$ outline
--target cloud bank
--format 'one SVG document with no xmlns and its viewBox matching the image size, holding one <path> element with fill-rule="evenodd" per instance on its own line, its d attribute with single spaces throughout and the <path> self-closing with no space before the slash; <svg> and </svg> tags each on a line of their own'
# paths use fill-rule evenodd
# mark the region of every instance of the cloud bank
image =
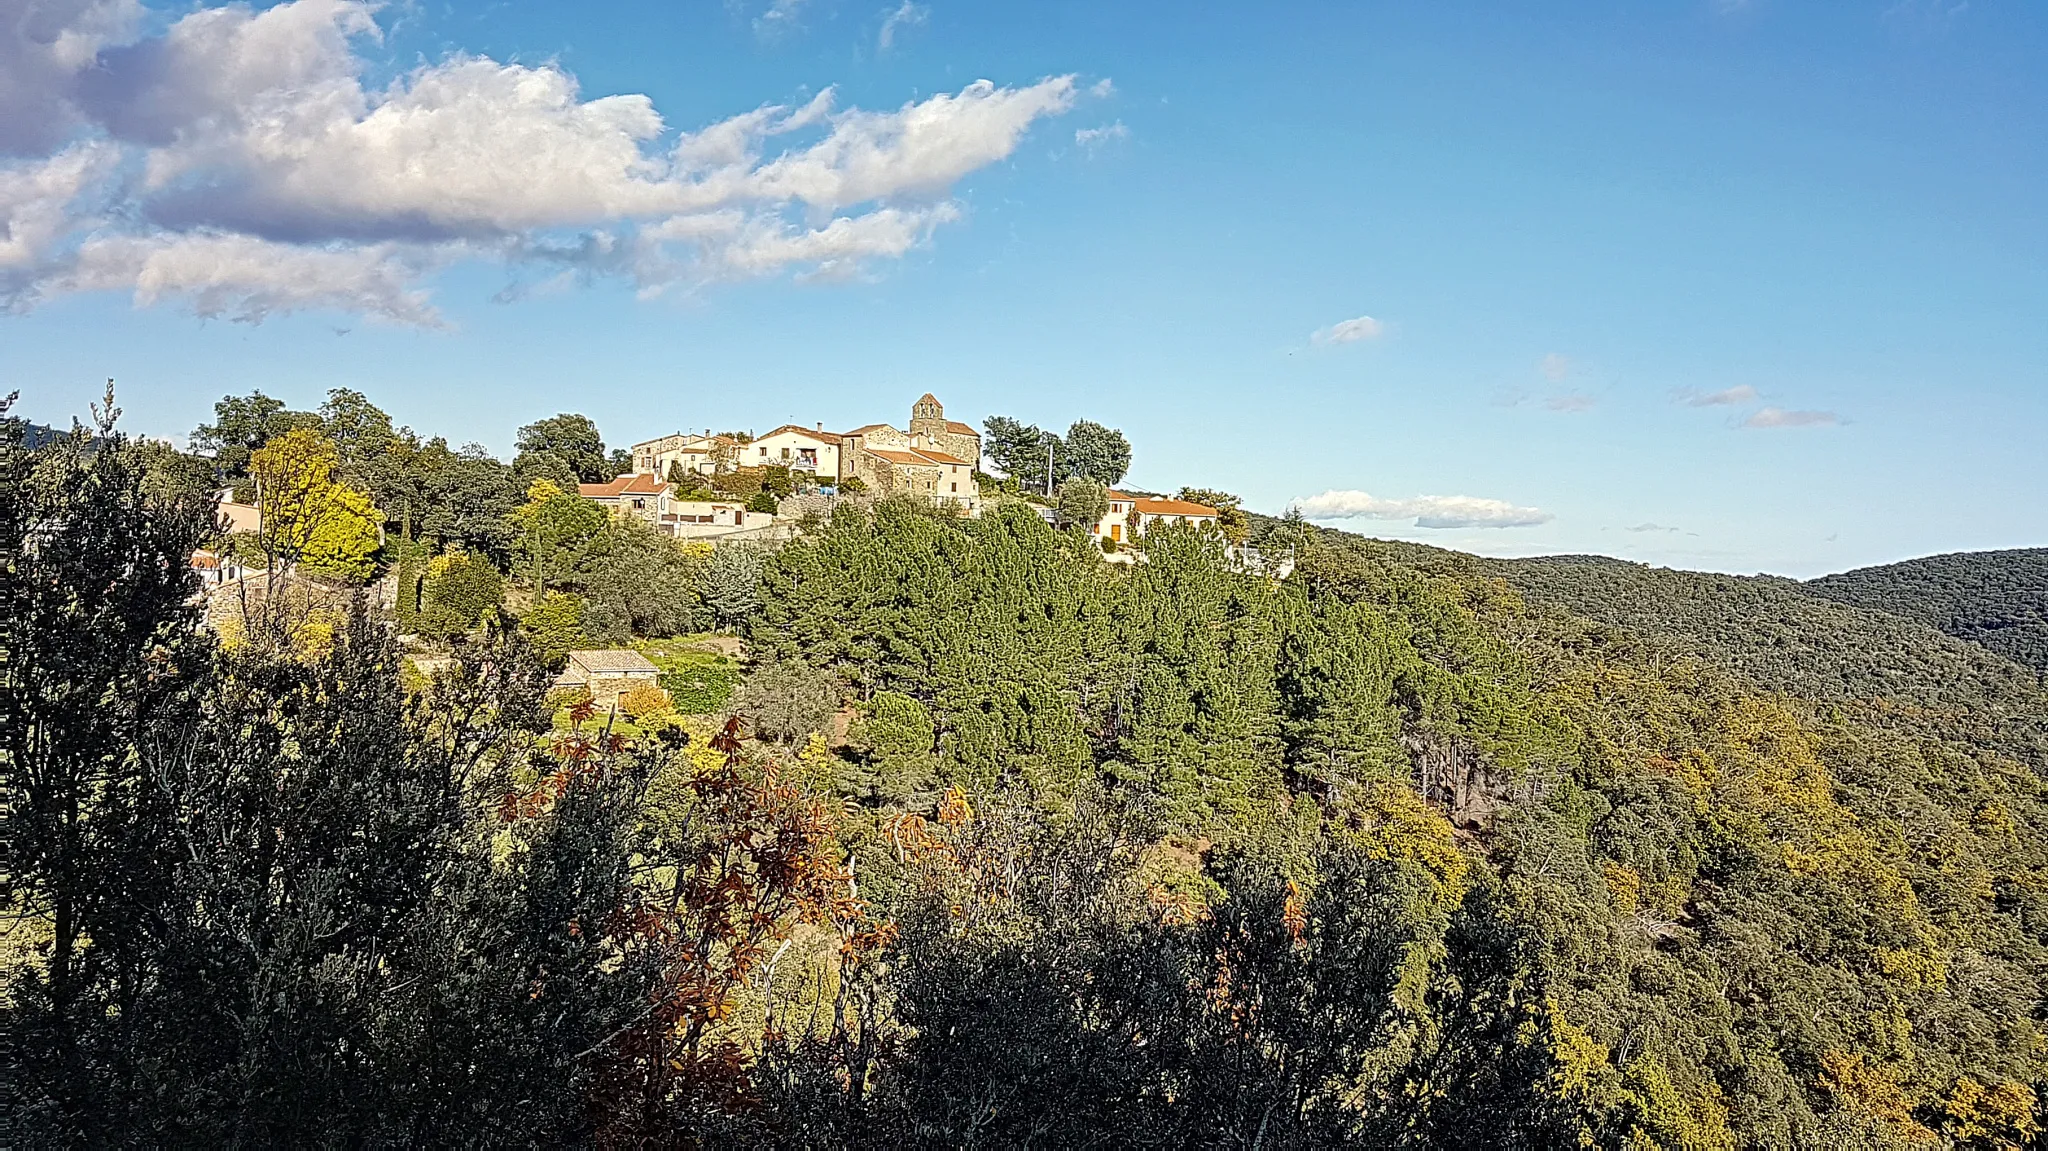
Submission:
<svg viewBox="0 0 2048 1151">
<path fill-rule="evenodd" d="M 1549 522 L 1555 516 L 1538 508 L 1516 506 L 1501 500 L 1467 496 L 1423 496 L 1406 499 L 1383 499 L 1357 490 L 1332 490 L 1301 500 L 1295 505 L 1304 517 L 1313 520 L 1366 519 L 1392 521 L 1411 520 L 1416 527 L 1443 529 L 1470 528 L 1501 528 L 1531 526 Z"/>
<path fill-rule="evenodd" d="M 130 290 L 140 304 L 176 300 L 201 315 L 247 320 L 307 308 L 337 308 L 407 325 L 438 322 L 422 281 L 441 267 L 478 258 L 553 275 L 622 277 L 643 292 L 765 275 L 841 276 L 904 254 L 963 213 L 951 190 L 966 175 L 1010 156 L 1034 122 L 1069 110 L 1081 95 L 1070 75 L 1012 87 L 981 81 L 885 112 L 837 107 L 831 88 L 800 106 L 767 105 L 692 131 L 673 132 L 645 95 L 583 96 L 574 76 L 555 65 L 526 66 L 461 55 L 422 65 L 381 89 L 367 85 L 361 48 L 380 42 L 376 4 L 362 0 L 296 0 L 259 11 L 241 5 L 195 9 L 155 36 L 136 38 L 142 12 L 135 0 L 42 0 L 0 21 L 0 308 L 21 312 L 65 292 Z"/>
</svg>

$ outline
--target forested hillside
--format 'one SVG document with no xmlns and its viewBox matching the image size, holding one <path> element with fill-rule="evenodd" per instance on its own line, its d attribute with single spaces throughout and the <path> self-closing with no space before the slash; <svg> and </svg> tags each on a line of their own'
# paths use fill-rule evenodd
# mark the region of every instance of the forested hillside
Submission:
<svg viewBox="0 0 2048 1151">
<path fill-rule="evenodd" d="M 1157 528 L 1127 565 L 1013 502 L 966 520 L 903 500 L 842 505 L 775 552 L 747 552 L 749 588 L 718 611 L 748 643 L 750 668 L 729 716 L 637 731 L 577 704 L 551 728 L 547 655 L 490 618 L 450 640 L 453 664 L 424 683 L 403 678 L 389 627 L 365 604 L 318 647 L 251 634 L 231 651 L 194 623 L 183 558 L 203 530 L 204 502 L 153 483 L 141 449 L 114 440 L 101 450 L 0 451 L 0 742 L 10 922 L 4 1027 L 31 1056 L 10 1071 L 27 1142 L 752 1144 L 757 1145 L 2030 1146 L 2048 1086 L 2048 706 L 2031 673 L 1921 625 L 1817 599 L 1782 581 L 1742 581 L 1587 560 L 1501 562 L 1262 520 L 1255 543 L 1298 562 L 1285 581 L 1242 571 L 1215 532 Z"/>
<path fill-rule="evenodd" d="M 1802 587 L 1818 596 L 1911 619 L 1982 646 L 2041 672 L 2048 672 L 2048 547 L 1938 555 L 1840 573 L 1805 582 Z"/>
</svg>

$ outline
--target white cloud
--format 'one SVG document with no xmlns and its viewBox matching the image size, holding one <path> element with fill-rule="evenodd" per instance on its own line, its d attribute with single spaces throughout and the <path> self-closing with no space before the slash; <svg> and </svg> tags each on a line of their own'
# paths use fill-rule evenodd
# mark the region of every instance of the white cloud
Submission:
<svg viewBox="0 0 2048 1151">
<path fill-rule="evenodd" d="M 740 275 L 756 275 L 798 264 L 810 266 L 810 277 L 837 277 L 855 272 L 863 260 L 874 257 L 900 257 L 922 240 L 935 225 L 958 218 L 959 210 L 949 202 L 920 210 L 883 209 L 857 217 L 839 217 L 820 229 L 792 231 L 777 221 L 757 220 L 741 228 L 730 241 L 713 249 L 713 262 Z"/>
<path fill-rule="evenodd" d="M 1385 330 L 1382 322 L 1370 316 L 1361 316 L 1339 322 L 1311 333 L 1311 342 L 1322 345 L 1348 343 L 1375 339 Z"/>
<path fill-rule="evenodd" d="M 1787 410 L 1774 407 L 1764 407 L 1742 420 L 1741 427 L 1762 429 L 1775 428 L 1832 426 L 1842 423 L 1839 416 L 1832 411 L 1804 410 Z"/>
<path fill-rule="evenodd" d="M 1552 411 L 1574 413 L 1587 411 L 1596 406 L 1595 397 L 1581 393 L 1569 393 L 1550 397 L 1545 402 L 1545 406 Z"/>
<path fill-rule="evenodd" d="M 279 244 L 243 235 L 187 234 L 163 237 L 112 237 L 87 240 L 58 283 L 61 291 L 133 289 L 137 303 L 146 306 L 168 299 L 183 299 L 197 316 L 255 322 L 272 315 L 312 309 L 337 309 L 409 325 L 434 326 L 440 321 L 423 292 L 410 286 L 418 270 L 409 253 L 395 245 L 314 248 Z"/>
<path fill-rule="evenodd" d="M 91 268 L 50 267 L 0 284 L 1 299 L 20 307 L 59 292 L 118 286 L 113 270 L 221 258 L 232 239 L 255 241 L 234 251 L 270 251 L 305 275 L 335 275 L 332 292 L 284 293 L 272 282 L 230 307 L 219 289 L 136 290 L 138 301 L 175 298 L 248 320 L 327 299 L 389 319 L 428 317 L 411 282 L 394 294 L 390 284 L 463 258 L 568 264 L 584 275 L 625 275 L 650 291 L 675 278 L 719 279 L 792 270 L 845 275 L 866 259 L 896 259 L 961 213 L 951 194 L 961 178 L 1011 155 L 1035 121 L 1071 109 L 1077 94 L 1070 75 L 1012 87 L 984 80 L 885 112 L 836 108 L 829 88 L 799 106 L 769 105 L 675 135 L 645 95 L 584 96 L 575 77 L 556 65 L 524 66 L 459 55 L 421 66 L 381 89 L 366 88 L 360 47 L 380 39 L 375 4 L 358 0 L 296 0 L 258 11 L 239 5 L 193 10 L 153 38 L 111 47 L 121 4 L 45 0 L 36 11 L 65 9 L 83 30 L 33 41 L 82 37 L 88 48 L 26 50 L 15 28 L 0 30 L 0 63 L 29 59 L 50 76 L 64 114 L 97 126 L 99 144 L 85 184 L 68 179 L 83 161 L 44 154 L 28 167 L 0 168 L 0 218 L 9 222 L 0 261 L 46 263 L 49 251 L 78 256 L 94 240 L 102 262 Z M 67 204 L 96 194 L 109 202 L 101 218 L 74 216 Z M 10 129 L 15 112 L 0 102 L 0 144 L 42 138 Z M 780 2 L 763 19 L 794 20 L 798 7 Z"/>
<path fill-rule="evenodd" d="M 1682 530 L 1676 527 L 1662 525 L 1652 522 L 1645 522 L 1623 528 L 1623 530 L 1633 533 L 1676 533 Z"/>
<path fill-rule="evenodd" d="M 1074 102 L 1074 77 L 1064 75 L 1022 88 L 999 88 L 986 79 L 972 83 L 956 95 L 942 93 L 889 114 L 854 110 L 834 116 L 831 134 L 811 147 L 781 156 L 744 175 L 746 187 L 758 198 L 800 201 L 815 208 L 830 210 L 886 197 L 933 192 L 948 186 L 970 172 L 1009 155 L 1032 122 L 1041 117 L 1066 112 Z"/>
<path fill-rule="evenodd" d="M 1305 518 L 1320 520 L 1360 518 L 1378 520 L 1412 520 L 1415 526 L 1426 528 L 1502 528 L 1537 525 L 1553 520 L 1553 515 L 1536 508 L 1516 506 L 1501 500 L 1467 496 L 1423 496 L 1406 499 L 1383 499 L 1357 490 L 1333 490 L 1299 501 L 1296 506 Z"/>
<path fill-rule="evenodd" d="M 1547 379 L 1553 382 L 1561 382 L 1570 374 L 1572 363 L 1568 357 L 1560 353 L 1553 352 L 1545 355 L 1539 362 L 1539 371 Z"/>
<path fill-rule="evenodd" d="M 1687 391 L 1678 393 L 1679 401 L 1693 407 L 1720 406 L 1734 406 L 1756 401 L 1759 397 L 1758 391 L 1750 385 L 1738 385 L 1721 391 L 1706 393 Z"/>
<path fill-rule="evenodd" d="M 1075 134 L 1075 143 L 1086 150 L 1093 151 L 1110 142 L 1128 138 L 1130 134 L 1128 128 L 1119 120 L 1101 127 L 1078 129 Z"/>
<path fill-rule="evenodd" d="M 878 50 L 886 52 L 894 46 L 896 35 L 900 29 L 922 24 L 928 19 L 929 9 L 918 5 L 909 0 L 904 0 L 899 6 L 885 15 L 878 36 Z"/>
</svg>

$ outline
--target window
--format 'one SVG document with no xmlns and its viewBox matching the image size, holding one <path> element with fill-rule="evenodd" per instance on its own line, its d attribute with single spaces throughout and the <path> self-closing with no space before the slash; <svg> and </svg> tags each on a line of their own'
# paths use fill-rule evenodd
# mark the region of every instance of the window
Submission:
<svg viewBox="0 0 2048 1151">
<path fill-rule="evenodd" d="M 958 489 L 958 485 L 957 482 L 950 485 L 950 490 L 957 493 Z"/>
</svg>

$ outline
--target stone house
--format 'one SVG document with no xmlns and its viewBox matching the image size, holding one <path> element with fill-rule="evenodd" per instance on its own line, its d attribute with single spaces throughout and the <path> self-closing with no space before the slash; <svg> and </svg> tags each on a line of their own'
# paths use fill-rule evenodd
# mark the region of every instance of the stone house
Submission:
<svg viewBox="0 0 2048 1151">
<path fill-rule="evenodd" d="M 914 494 L 945 504 L 955 504 L 970 514 L 978 514 L 981 501 L 973 476 L 981 458 L 981 436 L 971 425 L 946 419 L 940 402 L 928 392 L 914 403 L 908 432 L 884 423 L 863 426 L 841 436 L 841 478 L 858 478 L 877 495 Z"/>
<path fill-rule="evenodd" d="M 615 707 L 621 695 L 639 686 L 658 686 L 659 668 L 638 652 L 624 648 L 569 651 L 564 669 L 551 685 L 556 689 L 586 688 L 599 708 Z"/>
<path fill-rule="evenodd" d="M 713 434 L 707 429 L 702 435 L 678 433 L 635 444 L 631 449 L 634 470 L 666 480 L 672 468 L 678 466 L 685 472 L 707 476 L 731 469 L 739 464 L 742 445 L 733 437 Z"/>
<path fill-rule="evenodd" d="M 578 494 L 605 506 L 616 515 L 631 515 L 657 527 L 661 525 L 672 499 L 668 485 L 651 472 L 638 472 L 620 476 L 601 484 L 578 483 Z"/>
<path fill-rule="evenodd" d="M 857 473 L 870 491 L 882 496 L 904 494 L 919 496 L 938 504 L 951 504 L 970 514 L 977 514 L 980 507 L 979 489 L 972 475 L 973 469 L 965 460 L 928 448 L 870 448 L 862 450 Z"/>
</svg>

